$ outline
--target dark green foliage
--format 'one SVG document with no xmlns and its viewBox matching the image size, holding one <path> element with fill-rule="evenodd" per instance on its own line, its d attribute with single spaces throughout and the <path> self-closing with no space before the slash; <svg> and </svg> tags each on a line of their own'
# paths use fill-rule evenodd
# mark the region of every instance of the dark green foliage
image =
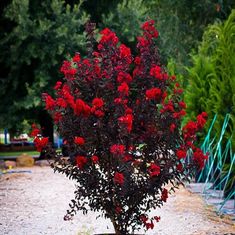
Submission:
<svg viewBox="0 0 235 235">
<path fill-rule="evenodd" d="M 228 112 L 231 116 L 231 120 L 229 124 L 229 127 L 225 134 L 226 138 L 225 141 L 229 139 L 234 131 L 235 127 L 235 66 L 234 68 L 235 60 L 235 11 L 233 11 L 226 22 L 222 23 L 217 23 L 209 27 L 204 34 L 202 43 L 199 49 L 199 53 L 193 56 L 192 55 L 193 62 L 193 66 L 188 68 L 189 76 L 189 84 L 186 90 L 185 99 L 188 105 L 188 118 L 192 117 L 196 112 L 200 113 L 201 110 L 205 110 L 209 115 L 211 121 L 216 113 L 217 115 L 217 120 L 214 127 L 214 134 L 218 137 L 221 131 L 224 118 Z M 235 137 L 233 136 L 232 140 L 233 150 L 235 149 Z M 207 126 L 208 131 L 209 126 Z"/>
<path fill-rule="evenodd" d="M 235 7 L 235 2 L 231 0 L 220 2 L 213 0 L 195 0 L 191 1 L 185 0 L 167 0 L 163 1 L 155 0 L 146 1 L 142 0 L 124 0 L 119 2 L 116 8 L 108 14 L 103 14 L 103 27 L 107 26 L 115 30 L 124 42 L 133 48 L 133 44 L 139 32 L 138 26 L 140 22 L 149 18 L 154 19 L 160 34 L 160 43 L 159 48 L 162 55 L 163 64 L 169 59 L 172 58 L 177 62 L 177 68 L 178 72 L 184 72 L 183 65 L 190 65 L 189 54 L 192 49 L 196 49 L 202 38 L 203 32 L 208 24 L 212 23 L 217 19 L 226 19 L 230 13 L 232 8 Z"/>
<path fill-rule="evenodd" d="M 134 50 L 135 48 L 135 44 L 137 35 L 139 35 L 141 31 L 139 26 L 147 17 L 147 13 L 149 10 L 143 0 L 124 0 L 119 2 L 114 10 L 110 11 L 109 14 L 103 14 L 102 17 L 102 27 L 107 27 L 115 31 L 119 37 L 121 41 L 128 45 L 129 46 Z"/>
<path fill-rule="evenodd" d="M 3 28 L 0 34 L 4 37 L 0 40 L 1 51 L 0 52 L 0 62 L 3 69 L 0 80 L 0 108 L 1 112 L 0 123 L 0 127 L 7 127 L 11 129 L 18 129 L 24 119 L 33 119 L 37 118 L 37 114 L 41 109 L 41 93 L 47 90 L 59 76 L 58 71 L 60 66 L 60 62 L 64 59 L 65 52 L 68 53 L 76 51 L 83 52 L 84 36 L 82 32 L 84 28 L 84 24 L 89 17 L 75 4 L 72 8 L 63 1 L 58 0 L 46 1 L 12 0 L 12 3 L 5 8 L 4 13 L 5 21 L 10 24 L 10 31 L 5 33 Z M 34 112 L 30 112 L 34 107 L 38 108 Z"/>
</svg>

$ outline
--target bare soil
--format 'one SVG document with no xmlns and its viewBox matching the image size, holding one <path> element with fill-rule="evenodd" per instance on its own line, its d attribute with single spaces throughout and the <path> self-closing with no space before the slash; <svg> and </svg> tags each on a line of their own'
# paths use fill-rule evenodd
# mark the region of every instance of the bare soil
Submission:
<svg viewBox="0 0 235 235">
<path fill-rule="evenodd" d="M 101 234 L 114 232 L 111 222 L 107 219 L 101 218 L 95 219 L 100 214 L 91 212 L 86 215 L 78 213 L 72 221 L 64 221 L 63 218 L 68 208 L 68 204 L 73 197 L 73 193 L 75 189 L 74 182 L 69 180 L 63 175 L 56 173 L 49 167 L 34 167 L 32 168 L 19 168 L 16 170 L 29 170 L 33 173 L 23 173 L 5 174 L 0 177 L 0 235 L 78 235 Z M 151 212 L 152 215 L 157 215 L 161 217 L 160 222 L 150 231 L 144 232 L 144 230 L 138 232 L 139 234 L 166 235 L 216 235 L 235 234 L 235 225 L 231 218 L 225 216 L 222 218 L 216 215 L 214 208 L 206 205 L 201 196 L 190 192 L 182 186 L 177 192 L 169 197 L 168 201 L 162 208 Z"/>
</svg>

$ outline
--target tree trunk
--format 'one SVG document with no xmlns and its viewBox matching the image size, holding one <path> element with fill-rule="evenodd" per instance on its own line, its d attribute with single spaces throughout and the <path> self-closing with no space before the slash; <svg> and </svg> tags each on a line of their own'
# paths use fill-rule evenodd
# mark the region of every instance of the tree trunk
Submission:
<svg viewBox="0 0 235 235">
<path fill-rule="evenodd" d="M 52 119 L 48 113 L 44 110 L 43 110 L 39 112 L 38 119 L 40 125 L 42 130 L 42 136 L 47 137 L 49 137 L 49 142 L 54 143 L 53 130 L 53 123 Z"/>
</svg>

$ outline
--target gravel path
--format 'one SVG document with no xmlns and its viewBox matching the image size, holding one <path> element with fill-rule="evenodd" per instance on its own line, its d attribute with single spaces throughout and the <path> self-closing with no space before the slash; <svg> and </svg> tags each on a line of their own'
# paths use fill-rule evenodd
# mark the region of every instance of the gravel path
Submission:
<svg viewBox="0 0 235 235">
<path fill-rule="evenodd" d="M 0 177 L 0 235 L 87 235 L 91 234 L 113 232 L 111 221 L 102 218 L 96 219 L 97 214 L 91 213 L 85 216 L 80 213 L 71 221 L 64 221 L 63 217 L 70 201 L 73 197 L 73 192 L 75 188 L 73 182 L 68 180 L 65 176 L 54 172 L 50 167 L 34 167 L 29 169 L 20 169 L 23 170 L 31 170 L 33 173 L 27 173 L 7 174 Z M 235 225 L 227 218 L 221 219 L 214 213 L 212 209 L 206 206 L 200 196 L 191 193 L 182 187 L 176 194 L 170 196 L 168 201 L 163 208 L 153 212 L 155 215 L 161 215 L 161 220 L 153 229 L 145 234 L 168 235 L 212 235 L 235 234 Z"/>
</svg>

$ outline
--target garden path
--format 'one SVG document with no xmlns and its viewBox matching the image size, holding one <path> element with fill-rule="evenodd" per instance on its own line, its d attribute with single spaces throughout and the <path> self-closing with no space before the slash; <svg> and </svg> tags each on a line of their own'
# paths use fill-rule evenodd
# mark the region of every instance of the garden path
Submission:
<svg viewBox="0 0 235 235">
<path fill-rule="evenodd" d="M 85 235 L 98 233 L 113 232 L 111 222 L 102 218 L 96 219 L 97 213 L 89 213 L 87 216 L 80 213 L 71 221 L 64 221 L 63 217 L 70 201 L 73 197 L 73 192 L 75 188 L 73 182 L 68 180 L 65 176 L 54 172 L 50 167 L 34 167 L 32 168 L 25 168 L 20 170 L 31 170 L 32 173 L 25 173 L 7 174 L 0 176 L 0 235 L 80 235 Z M 146 234 L 159 235 L 212 235 L 235 234 L 235 226 L 229 218 L 221 218 L 217 216 L 211 207 L 206 206 L 202 198 L 198 194 L 193 194 L 184 188 L 180 188 L 174 195 L 170 195 L 168 201 L 162 208 L 152 212 L 152 215 L 161 215 L 161 221 L 157 224 L 153 230 L 147 232 Z"/>
</svg>

